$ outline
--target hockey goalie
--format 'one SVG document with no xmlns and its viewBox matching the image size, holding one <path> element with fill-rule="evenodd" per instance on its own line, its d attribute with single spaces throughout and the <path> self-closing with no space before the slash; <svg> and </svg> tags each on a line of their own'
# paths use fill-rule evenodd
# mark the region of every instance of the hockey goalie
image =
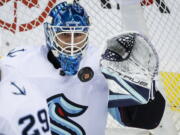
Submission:
<svg viewBox="0 0 180 135">
<path fill-rule="evenodd" d="M 101 59 L 100 64 L 102 72 L 107 80 L 109 85 L 110 93 L 108 107 L 109 105 L 109 110 L 112 116 L 121 124 L 126 126 L 147 129 L 152 129 L 156 128 L 159 124 L 163 115 L 165 107 L 165 101 L 163 97 L 156 87 L 156 78 L 158 74 L 158 56 L 153 46 L 146 36 L 143 35 L 136 32 L 127 32 L 114 37 L 107 41 L 107 45 Z"/>
<path fill-rule="evenodd" d="M 19 129 L 18 135 L 25 135 L 25 132 L 32 135 L 35 129 L 39 129 L 40 134 L 47 130 L 47 134 L 50 128 L 52 135 L 104 135 L 106 124 L 108 105 L 111 115 L 122 124 L 128 126 L 149 129 L 155 128 L 161 120 L 163 114 L 165 103 L 164 99 L 155 86 L 155 78 L 158 72 L 158 57 L 155 50 L 147 38 L 140 34 L 134 32 L 130 32 L 116 36 L 108 41 L 104 52 L 101 59 L 99 51 L 92 45 L 88 43 L 89 35 L 90 23 L 88 14 L 82 6 L 77 3 L 72 3 L 62 2 L 52 8 L 48 19 L 44 26 L 44 30 L 46 37 L 46 45 L 25 47 L 13 50 L 3 60 L 2 64 L 13 68 L 17 73 L 19 78 L 19 71 L 23 77 L 17 80 L 12 74 L 6 81 L 4 87 L 0 87 L 0 91 L 6 92 L 6 89 L 13 88 L 16 90 L 13 95 L 16 99 L 21 98 L 17 92 L 23 93 L 17 87 L 22 88 L 24 87 L 31 91 L 38 91 L 43 98 L 47 102 L 50 122 L 48 127 L 48 119 L 41 116 L 46 116 L 45 112 L 38 114 L 39 106 L 33 115 L 37 119 L 35 123 L 33 118 L 24 118 L 26 111 L 29 113 L 33 107 L 29 107 L 24 103 L 25 108 L 20 112 L 24 111 L 23 116 L 19 123 L 23 126 L 23 122 L 27 120 L 32 119 L 32 123 L 40 125 L 35 128 L 29 121 L 24 129 Z M 6 119 L 5 115 L 9 110 L 5 105 L 2 117 Z M 10 102 L 15 98 L 6 98 L 7 96 L 2 100 Z M 29 97 L 27 102 L 36 99 Z M 19 126 L 17 122 L 17 116 L 16 119 L 15 127 Z M 108 93 L 110 89 L 109 104 L 108 101 Z M 9 95 L 13 94 L 10 90 Z M 106 82 L 110 83 L 108 87 Z M 9 84 L 13 81 L 16 83 Z M 99 60 L 101 64 L 99 68 Z M 32 84 L 35 88 L 31 88 Z M 10 121 L 8 118 L 8 126 Z M 0 133 L 5 135 L 5 132 Z"/>
</svg>

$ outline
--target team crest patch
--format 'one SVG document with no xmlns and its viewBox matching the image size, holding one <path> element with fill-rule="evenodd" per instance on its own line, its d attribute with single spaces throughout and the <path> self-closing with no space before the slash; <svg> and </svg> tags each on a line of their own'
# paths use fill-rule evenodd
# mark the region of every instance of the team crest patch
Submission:
<svg viewBox="0 0 180 135">
<path fill-rule="evenodd" d="M 50 116 L 50 124 L 52 135 L 64 135 L 68 134 L 75 135 L 86 135 L 85 130 L 77 123 L 70 119 L 72 117 L 76 117 L 81 115 L 86 111 L 88 107 L 86 106 L 80 105 L 75 103 L 71 101 L 67 98 L 66 98 L 64 94 L 59 94 L 54 96 L 53 96 L 47 99 L 48 103 L 49 112 Z"/>
</svg>

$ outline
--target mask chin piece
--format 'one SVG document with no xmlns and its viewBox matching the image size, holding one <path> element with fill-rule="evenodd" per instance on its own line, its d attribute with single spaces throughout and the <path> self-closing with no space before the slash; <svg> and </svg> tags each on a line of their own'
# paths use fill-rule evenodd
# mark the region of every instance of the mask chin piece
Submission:
<svg viewBox="0 0 180 135">
<path fill-rule="evenodd" d="M 65 75 L 72 76 L 70 75 L 75 75 L 78 71 L 81 59 L 82 59 L 82 55 L 74 56 L 76 57 L 72 56 L 68 56 L 64 55 L 61 54 L 59 58 L 59 60 L 61 67 L 60 75 L 64 76 Z"/>
</svg>

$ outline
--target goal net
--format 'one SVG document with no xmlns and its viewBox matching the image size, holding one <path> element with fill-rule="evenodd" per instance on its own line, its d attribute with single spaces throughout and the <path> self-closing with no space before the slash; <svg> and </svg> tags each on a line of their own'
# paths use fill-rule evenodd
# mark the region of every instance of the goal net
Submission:
<svg viewBox="0 0 180 135">
<path fill-rule="evenodd" d="M 91 24 L 89 39 L 89 43 L 101 48 L 106 44 L 107 39 L 126 30 L 137 30 L 147 35 L 157 51 L 159 56 L 159 62 L 160 72 L 158 80 L 159 87 L 166 97 L 167 101 L 167 108 L 171 110 L 170 113 L 171 118 L 170 119 L 173 123 L 175 132 L 171 135 L 180 133 L 180 63 L 179 59 L 180 55 L 180 0 L 125 0 L 123 1 L 134 1 L 134 3 L 140 1 L 137 8 L 133 8 L 126 3 L 122 3 L 123 0 L 75 0 L 78 2 L 84 7 L 90 16 Z M 9 50 L 17 46 L 26 45 L 45 45 L 45 40 L 44 33 L 42 24 L 46 21 L 50 9 L 57 3 L 65 0 L 0 0 L 0 55 L 4 55 Z M 112 129 L 112 132 L 120 133 L 118 129 L 123 128 L 110 118 L 108 120 L 107 129 Z M 135 133 L 134 130 L 131 132 Z"/>
</svg>

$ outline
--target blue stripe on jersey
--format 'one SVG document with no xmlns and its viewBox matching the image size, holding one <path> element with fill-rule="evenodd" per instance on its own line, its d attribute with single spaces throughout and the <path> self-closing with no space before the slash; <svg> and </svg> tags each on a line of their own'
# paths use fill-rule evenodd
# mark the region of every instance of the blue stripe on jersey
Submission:
<svg viewBox="0 0 180 135">
<path fill-rule="evenodd" d="M 112 117 L 116 120 L 117 120 L 117 123 L 118 121 L 121 125 L 125 125 L 124 124 L 121 119 L 121 115 L 118 108 L 117 107 L 115 108 L 109 108 L 108 110 Z"/>
<path fill-rule="evenodd" d="M 135 105 L 139 105 L 141 103 L 134 101 L 136 100 L 130 99 L 118 99 L 116 100 L 111 100 L 108 102 L 108 106 L 109 108 L 116 107 L 122 107 Z"/>
<path fill-rule="evenodd" d="M 102 71 L 106 77 L 113 80 L 118 83 L 121 87 L 128 91 L 133 97 L 134 95 L 134 99 L 135 98 L 142 104 L 144 104 L 148 102 L 143 96 L 138 93 L 137 92 L 137 91 L 130 86 L 128 84 L 125 80 L 121 79 L 120 75 L 118 73 L 114 72 L 109 72 L 107 69 L 103 68 L 102 67 Z"/>
<path fill-rule="evenodd" d="M 63 126 L 68 128 L 69 129 L 70 129 L 78 135 L 83 135 L 82 131 L 75 125 L 74 125 L 70 122 L 63 118 L 58 116 L 55 112 L 56 107 L 55 104 L 50 104 L 49 108 L 50 118 L 59 124 Z M 58 131 L 56 131 L 57 129 L 54 130 L 54 132 L 60 134 L 61 135 L 61 129 L 60 127 Z"/>
<path fill-rule="evenodd" d="M 133 88 L 135 88 L 133 89 L 147 100 L 149 100 L 150 94 L 150 90 L 148 88 L 142 87 L 140 86 L 125 80 L 124 80 L 127 84 Z"/>
<path fill-rule="evenodd" d="M 60 97 L 60 102 L 59 103 L 60 105 L 63 109 L 64 110 L 69 113 L 72 114 L 76 114 L 80 113 L 85 109 L 83 108 L 77 107 L 69 103 L 62 97 Z"/>
</svg>

